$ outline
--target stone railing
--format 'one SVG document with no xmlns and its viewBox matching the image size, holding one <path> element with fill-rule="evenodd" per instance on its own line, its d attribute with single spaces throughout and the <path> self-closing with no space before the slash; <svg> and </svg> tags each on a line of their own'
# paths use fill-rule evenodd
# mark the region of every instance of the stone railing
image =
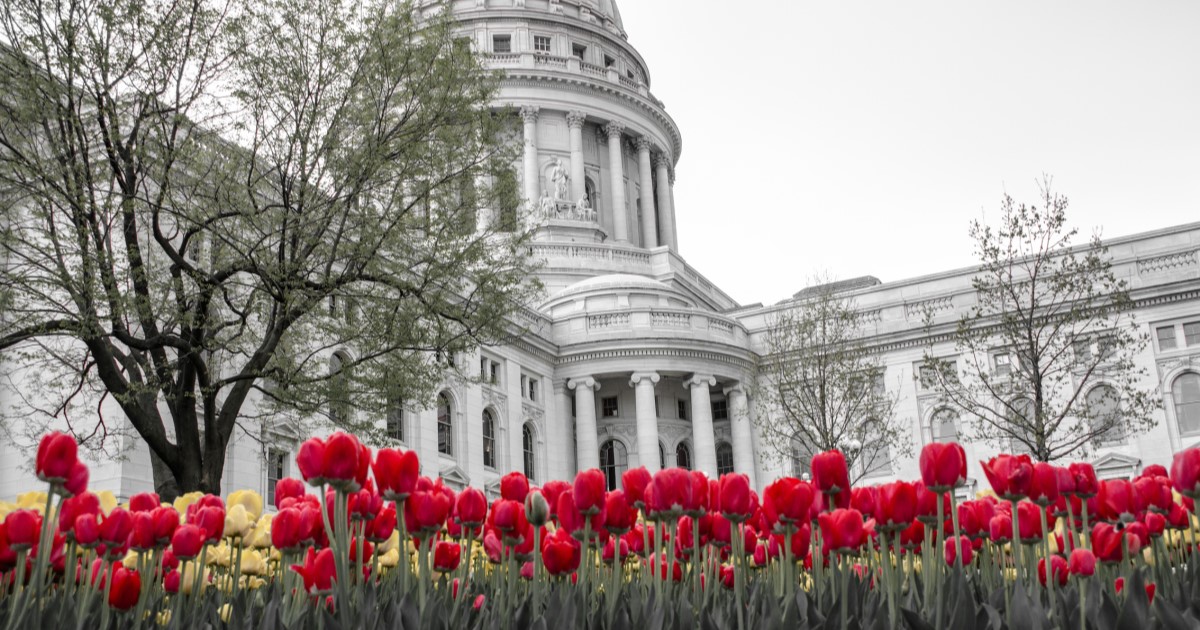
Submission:
<svg viewBox="0 0 1200 630">
<path fill-rule="evenodd" d="M 580 62 L 581 71 L 585 74 L 601 78 L 607 78 L 607 70 L 600 66 L 586 62 Z"/>
<path fill-rule="evenodd" d="M 633 264 L 649 267 L 651 260 L 650 254 L 644 250 L 626 249 L 610 245 L 590 244 L 534 243 L 530 247 L 530 255 L 545 259 L 563 258 L 570 259 L 578 259 L 582 262 L 607 261 L 622 265 Z"/>
<path fill-rule="evenodd" d="M 525 68 L 579 74 L 595 80 L 617 85 L 639 95 L 660 109 L 665 110 L 665 104 L 650 93 L 649 86 L 637 80 L 621 74 L 614 68 L 609 68 L 584 61 L 575 56 L 563 57 L 540 52 L 527 52 L 523 53 L 482 53 L 485 64 L 493 68 Z"/>
<path fill-rule="evenodd" d="M 634 308 L 590 313 L 580 312 L 556 319 L 554 323 L 554 341 L 559 344 L 568 345 L 600 339 L 632 339 L 640 337 L 667 338 L 676 338 L 682 341 L 705 341 L 726 344 L 743 345 L 747 341 L 748 333 L 738 322 L 715 313 L 689 309 L 662 307 L 636 307 Z"/>
</svg>

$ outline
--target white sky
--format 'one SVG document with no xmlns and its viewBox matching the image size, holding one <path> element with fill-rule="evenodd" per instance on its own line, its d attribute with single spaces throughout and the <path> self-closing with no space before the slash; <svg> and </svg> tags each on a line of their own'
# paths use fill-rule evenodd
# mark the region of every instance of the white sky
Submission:
<svg viewBox="0 0 1200 630">
<path fill-rule="evenodd" d="M 630 40 L 649 64 L 653 91 L 681 127 L 685 143 L 675 188 L 681 254 L 742 304 L 778 301 L 801 289 L 816 272 L 841 279 L 870 274 L 886 282 L 974 264 L 968 230 L 970 219 L 996 215 L 1005 191 L 1020 201 L 1035 201 L 1042 173 L 1052 175 L 1055 189 L 1069 198 L 1068 220 L 1085 235 L 1117 236 L 1200 220 L 1200 2 L 1193 0 L 979 1 L 621 0 L 619 4 Z"/>
</svg>

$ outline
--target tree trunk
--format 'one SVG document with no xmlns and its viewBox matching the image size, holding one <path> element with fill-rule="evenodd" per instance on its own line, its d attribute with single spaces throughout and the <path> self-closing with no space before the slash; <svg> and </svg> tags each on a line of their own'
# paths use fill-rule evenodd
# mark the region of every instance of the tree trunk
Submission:
<svg viewBox="0 0 1200 630">
<path fill-rule="evenodd" d="M 170 468 L 154 450 L 150 449 L 154 489 L 163 502 L 171 503 L 181 494 L 179 481 L 175 477 Z"/>
</svg>

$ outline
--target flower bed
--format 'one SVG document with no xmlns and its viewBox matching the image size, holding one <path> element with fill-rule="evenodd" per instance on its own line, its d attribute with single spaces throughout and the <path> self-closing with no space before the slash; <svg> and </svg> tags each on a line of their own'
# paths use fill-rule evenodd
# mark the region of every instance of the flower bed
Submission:
<svg viewBox="0 0 1200 630">
<path fill-rule="evenodd" d="M 224 498 L 194 493 L 165 505 L 153 494 L 135 495 L 127 505 L 87 491 L 87 474 L 71 437 L 54 433 L 42 439 L 35 466 L 48 491 L 23 495 L 16 506 L 0 505 L 0 628 L 30 627 L 495 628 L 758 628 L 762 627 L 961 628 L 1193 628 L 1200 624 L 1200 580 L 1196 578 L 1194 498 L 1200 491 L 1200 449 L 1179 453 L 1170 472 L 1153 465 L 1135 479 L 1099 481 L 1087 463 L 1060 467 L 1005 454 L 983 463 L 994 493 L 958 503 L 953 490 L 965 481 L 966 458 L 957 444 L 929 444 L 921 454 L 922 481 L 852 488 L 840 452 L 819 453 L 812 460 L 813 482 L 784 477 L 766 487 L 760 498 L 741 474 L 713 480 L 696 471 L 629 469 L 619 490 L 608 491 L 598 469 L 533 488 L 521 473 L 509 473 L 501 481 L 501 497 L 490 503 L 477 488 L 457 492 L 420 474 L 416 453 L 385 449 L 373 452 L 349 434 L 304 442 L 296 459 L 304 480 L 279 480 L 274 514 L 265 514 L 261 496 L 244 490 Z"/>
</svg>

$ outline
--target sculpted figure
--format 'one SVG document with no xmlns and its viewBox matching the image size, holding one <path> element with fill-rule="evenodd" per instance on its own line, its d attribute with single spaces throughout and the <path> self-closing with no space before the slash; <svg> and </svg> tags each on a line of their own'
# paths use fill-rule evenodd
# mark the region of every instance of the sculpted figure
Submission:
<svg viewBox="0 0 1200 630">
<path fill-rule="evenodd" d="M 551 172 L 551 179 L 554 189 L 554 198 L 560 200 L 564 200 L 568 199 L 568 188 L 569 176 L 558 157 L 553 157 L 553 168 Z"/>
</svg>

